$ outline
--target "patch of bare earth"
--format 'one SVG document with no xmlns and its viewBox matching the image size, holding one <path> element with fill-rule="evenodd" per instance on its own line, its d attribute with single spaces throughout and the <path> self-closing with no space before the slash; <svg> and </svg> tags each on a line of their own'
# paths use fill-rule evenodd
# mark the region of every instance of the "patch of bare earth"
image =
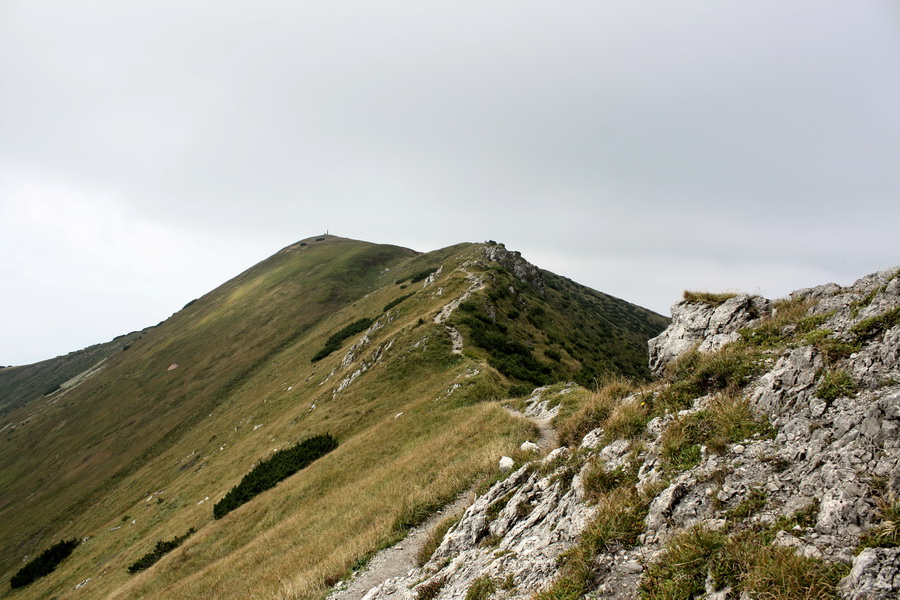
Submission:
<svg viewBox="0 0 900 600">
<path fill-rule="evenodd" d="M 466 493 L 452 503 L 430 517 L 425 523 L 411 530 L 407 537 L 393 546 L 381 551 L 373 557 L 363 571 L 358 572 L 349 580 L 338 583 L 326 600 L 361 600 L 370 589 L 391 578 L 405 575 L 411 570 L 417 567 L 416 560 L 418 553 L 424 546 L 435 528 L 446 515 L 461 514 L 474 500 L 473 493 Z"/>
</svg>

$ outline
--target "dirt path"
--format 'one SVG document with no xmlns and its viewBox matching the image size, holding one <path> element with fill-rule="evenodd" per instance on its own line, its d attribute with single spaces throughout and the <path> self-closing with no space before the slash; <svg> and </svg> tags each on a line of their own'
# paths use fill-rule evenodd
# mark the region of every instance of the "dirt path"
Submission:
<svg viewBox="0 0 900 600">
<path fill-rule="evenodd" d="M 551 422 L 555 414 L 547 415 L 531 416 L 527 413 L 523 413 L 511 407 L 505 407 L 508 413 L 514 416 L 528 418 L 539 428 L 539 439 L 535 442 L 543 452 L 548 452 L 558 447 L 558 433 L 552 426 Z"/>
<path fill-rule="evenodd" d="M 356 574 L 351 580 L 340 584 L 327 596 L 327 600 L 361 600 L 370 589 L 391 578 L 405 575 L 417 566 L 416 561 L 417 554 L 427 541 L 431 533 L 443 518 L 449 515 L 462 513 L 474 500 L 474 494 L 470 492 L 463 495 L 455 501 L 431 517 L 424 523 L 410 532 L 405 539 L 395 545 L 380 552 L 369 562 L 365 570 Z"/>
<path fill-rule="evenodd" d="M 436 527 L 444 517 L 454 514 L 461 514 L 474 500 L 474 492 L 468 492 L 431 517 L 420 526 L 414 529 L 399 543 L 376 554 L 368 564 L 365 570 L 356 574 L 349 580 L 338 584 L 327 597 L 327 600 L 362 600 L 371 589 L 392 578 L 406 575 L 416 567 L 416 557 Z M 530 407 L 523 413 L 509 407 L 505 408 L 510 414 L 529 419 L 537 425 L 540 435 L 536 443 L 544 454 L 558 446 L 558 434 L 550 423 L 558 410 L 547 410 L 545 404 Z"/>
<path fill-rule="evenodd" d="M 532 419 L 534 423 L 538 426 L 540 433 L 540 439 L 536 442 L 543 452 L 548 452 L 559 447 L 559 440 L 557 431 L 552 427 L 551 423 L 552 417 L 551 418 L 541 419 Z"/>
</svg>

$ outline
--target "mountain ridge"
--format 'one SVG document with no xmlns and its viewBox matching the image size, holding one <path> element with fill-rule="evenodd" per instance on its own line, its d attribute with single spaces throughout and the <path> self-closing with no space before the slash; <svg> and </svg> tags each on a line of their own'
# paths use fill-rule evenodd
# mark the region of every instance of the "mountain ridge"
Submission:
<svg viewBox="0 0 900 600">
<path fill-rule="evenodd" d="M 496 456 L 535 434 L 533 425 L 504 411 L 496 402 L 535 379 L 601 376 L 624 367 L 647 372 L 633 357 L 644 340 L 664 327 L 665 318 L 536 269 L 498 243 L 461 244 L 429 253 L 322 235 L 290 245 L 194 301 L 117 352 L 84 383 L 37 398 L 11 412 L 0 442 L 0 522 L 5 523 L 0 568 L 11 576 L 15 563 L 53 542 L 48 536 L 87 538 L 57 572 L 17 592 L 22 598 L 49 593 L 69 598 L 75 584 L 90 579 L 77 593 L 137 597 L 188 594 L 186 584 L 218 597 L 242 597 L 250 585 L 277 590 L 280 575 L 269 572 L 244 581 L 228 578 L 229 566 L 272 554 L 258 548 L 261 538 L 281 540 L 283 561 L 294 555 L 292 539 L 315 534 L 285 502 L 294 496 L 319 507 L 306 485 L 315 485 L 333 501 L 320 517 L 347 501 L 333 495 L 350 484 L 381 499 L 377 506 L 358 498 L 361 514 L 385 513 L 356 528 L 325 566 L 297 573 L 315 589 L 367 552 L 489 472 Z M 208 514 L 213 502 L 237 482 L 255 458 L 308 436 L 329 432 L 341 441 L 340 448 L 213 525 Z M 174 539 L 190 529 L 198 530 L 181 548 L 182 566 L 172 571 L 165 558 L 148 571 L 129 577 L 123 569 L 157 540 Z M 368 329 L 343 341 L 339 351 L 312 362 L 327 338 L 360 318 L 372 319 Z M 567 321 L 599 314 L 611 307 L 617 315 L 603 331 L 579 331 Z M 385 479 L 409 480 L 409 491 L 386 489 L 355 456 L 370 456 Z M 266 513 L 261 530 L 248 515 Z M 533 287 L 548 278 L 558 289 Z M 571 304 L 565 316 L 557 303 L 563 298 Z M 612 351 L 617 347 L 633 348 L 620 356 Z M 485 287 L 473 288 L 472 278 L 480 279 Z M 608 353 L 591 351 L 607 344 Z"/>
<path fill-rule="evenodd" d="M 414 598 L 591 598 L 616 599 L 840 598 L 846 600 L 890 600 L 900 594 L 900 499 L 900 268 L 870 274 L 847 288 L 831 284 L 800 290 L 778 301 L 742 294 L 689 294 L 673 307 L 673 323 L 650 343 L 650 361 L 663 379 L 642 387 L 615 381 L 598 391 L 585 412 L 556 416 L 557 427 L 571 427 L 573 419 L 584 436 L 512 472 L 475 500 L 420 568 L 384 581 L 365 594 L 367 600 L 410 600 Z M 528 407 L 551 406 L 562 390 L 542 387 L 524 401 Z"/>
</svg>

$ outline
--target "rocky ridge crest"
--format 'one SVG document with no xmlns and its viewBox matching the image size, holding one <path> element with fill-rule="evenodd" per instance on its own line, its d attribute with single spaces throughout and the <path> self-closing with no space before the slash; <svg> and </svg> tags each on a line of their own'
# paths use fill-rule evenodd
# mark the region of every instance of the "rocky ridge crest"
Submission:
<svg viewBox="0 0 900 600">
<path fill-rule="evenodd" d="M 650 343 L 650 365 L 662 380 L 619 401 L 642 418 L 640 432 L 621 436 L 608 419 L 592 429 L 577 447 L 558 448 L 542 459 L 524 463 L 474 501 L 425 565 L 371 589 L 365 599 L 537 598 L 656 598 L 661 585 L 680 590 L 686 598 L 756 598 L 759 585 L 779 586 L 765 580 L 765 561 L 801 565 L 820 579 L 795 585 L 817 590 L 815 598 L 837 597 L 849 600 L 897 598 L 900 593 L 900 554 L 897 517 L 900 488 L 900 270 L 893 269 L 866 276 L 847 288 L 831 284 L 798 291 L 777 302 L 743 294 L 717 303 L 684 301 L 674 305 L 672 326 Z M 705 540 L 714 550 L 697 556 L 694 580 L 682 573 L 676 582 L 666 565 L 693 540 Z M 732 433 L 714 434 L 715 423 L 724 408 L 750 410 Z M 627 523 L 600 532 L 617 505 L 641 516 L 632 532 Z M 530 408 L 542 404 L 540 388 L 525 402 Z"/>
</svg>

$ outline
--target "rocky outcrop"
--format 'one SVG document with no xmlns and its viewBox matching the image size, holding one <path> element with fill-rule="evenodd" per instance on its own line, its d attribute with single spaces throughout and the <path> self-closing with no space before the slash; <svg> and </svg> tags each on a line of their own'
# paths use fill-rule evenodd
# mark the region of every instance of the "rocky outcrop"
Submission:
<svg viewBox="0 0 900 600">
<path fill-rule="evenodd" d="M 897 598 L 900 587 L 900 548 L 867 548 L 854 559 L 852 571 L 843 581 L 841 587 L 846 600 L 892 600 Z"/>
<path fill-rule="evenodd" d="M 498 263 L 512 273 L 518 279 L 532 288 L 542 297 L 546 295 L 544 279 L 539 269 L 524 259 L 519 251 L 509 251 L 501 244 L 492 245 L 488 244 L 483 247 L 485 256 L 490 261 Z"/>
<path fill-rule="evenodd" d="M 601 427 L 587 434 L 579 448 L 561 448 L 511 473 L 474 501 L 425 566 L 374 587 L 365 598 L 464 598 L 472 586 L 488 580 L 493 598 L 529 598 L 550 587 L 560 573 L 561 556 L 578 544 L 603 505 L 589 489 L 599 468 L 610 477 L 605 485 L 616 486 L 615 474 L 632 473 L 635 494 L 646 502 L 643 530 L 635 543 L 606 543 L 593 557 L 584 592 L 590 598 L 636 599 L 652 568 L 665 560 L 667 546 L 678 536 L 696 528 L 723 536 L 757 535 L 766 547 L 808 558 L 820 571 L 839 572 L 840 582 L 829 594 L 848 600 L 900 598 L 900 556 L 895 541 L 873 537 L 900 508 L 900 282 L 897 269 L 873 274 L 846 288 L 832 284 L 795 292 L 786 301 L 773 302 L 753 296 L 737 296 L 717 305 L 681 302 L 674 306 L 672 326 L 650 344 L 654 371 L 695 348 L 709 355 L 732 343 L 752 365 L 754 375 L 738 390 L 708 393 L 688 400 L 680 410 L 655 411 L 638 439 L 613 439 Z M 672 448 L 675 428 L 694 422 L 699 429 L 711 427 L 712 413 L 724 401 L 752 408 L 753 427 L 722 442 L 696 441 L 693 458 L 673 467 Z M 621 402 L 650 405 L 661 401 L 675 383 L 663 382 Z M 711 574 L 706 577 L 704 598 L 752 597 L 752 593 L 718 585 Z M 547 411 L 539 392 L 530 399 L 528 411 Z"/>
<path fill-rule="evenodd" d="M 661 375 L 665 365 L 686 352 L 696 347 L 700 352 L 711 352 L 739 339 L 738 330 L 749 326 L 769 311 L 770 302 L 758 296 L 737 295 L 718 305 L 702 302 L 681 301 L 671 307 L 672 323 L 664 332 L 648 341 L 650 370 L 655 375 Z"/>
<path fill-rule="evenodd" d="M 458 525 L 449 532 L 428 563 L 406 576 L 387 580 L 366 595 L 367 600 L 394 598 L 415 599 L 420 588 L 439 587 L 438 598 L 463 598 L 476 577 L 489 577 L 499 582 L 514 581 L 515 590 L 506 591 L 525 598 L 543 585 L 556 573 L 558 555 L 574 544 L 594 509 L 583 502 L 583 489 L 578 480 L 566 485 L 557 477 L 569 450 L 561 447 L 537 464 L 523 466 L 478 498 L 466 511 Z M 544 476 L 541 470 L 550 470 Z"/>
</svg>

